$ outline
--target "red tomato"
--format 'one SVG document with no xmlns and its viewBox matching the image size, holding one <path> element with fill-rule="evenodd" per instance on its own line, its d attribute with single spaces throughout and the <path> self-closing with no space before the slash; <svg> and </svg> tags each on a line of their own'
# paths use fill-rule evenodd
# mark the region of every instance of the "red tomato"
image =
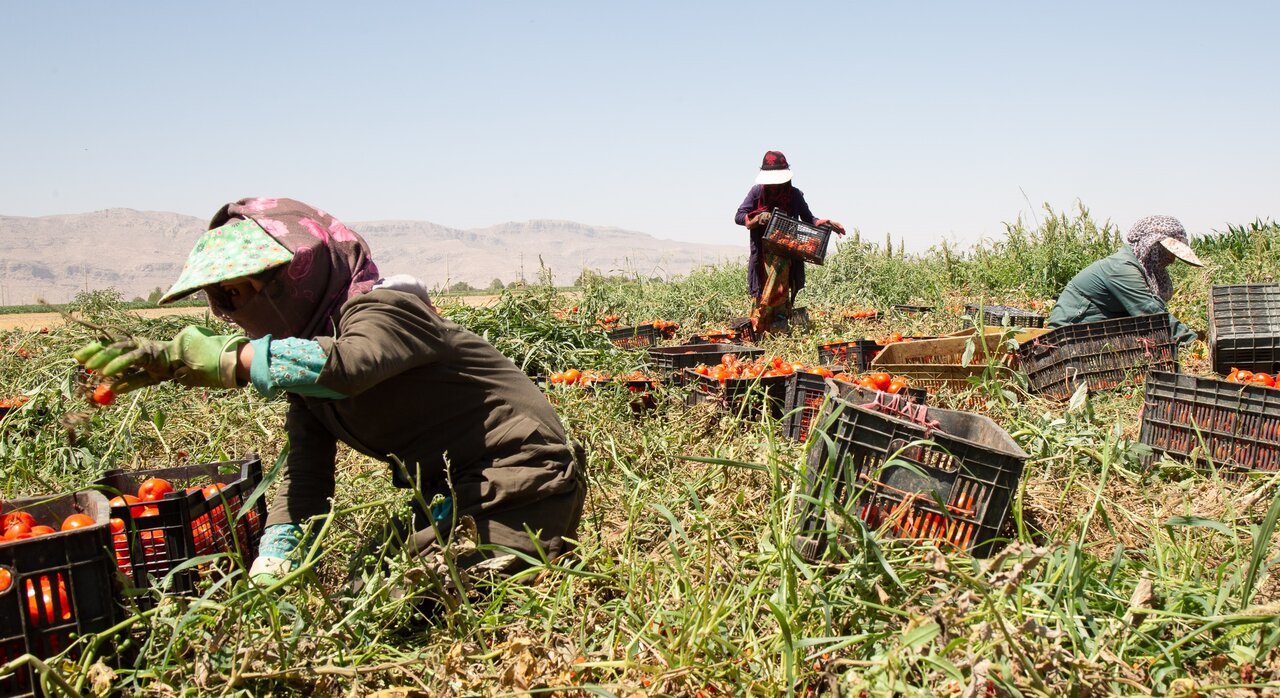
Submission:
<svg viewBox="0 0 1280 698">
<path fill-rule="evenodd" d="M 120 507 L 128 505 L 137 504 L 140 500 L 134 495 L 126 494 L 114 497 L 109 500 L 110 507 Z"/>
<path fill-rule="evenodd" d="M 157 516 L 160 513 L 158 507 L 151 505 L 141 507 L 141 512 L 133 512 L 134 516 L 139 517 Z"/>
<path fill-rule="evenodd" d="M 886 391 L 889 387 L 893 377 L 890 374 L 882 372 L 877 372 L 875 373 L 869 374 L 869 377 L 875 385 L 876 389 L 882 391 Z"/>
<path fill-rule="evenodd" d="M 31 528 L 30 532 L 33 537 L 55 533 L 55 529 L 46 525 L 38 525 Z"/>
<path fill-rule="evenodd" d="M 96 386 L 92 395 L 92 401 L 97 404 L 103 406 L 112 404 L 115 400 L 115 395 L 110 386 L 103 384 Z"/>
<path fill-rule="evenodd" d="M 0 520 L 0 528 L 7 530 L 11 527 L 21 523 L 28 531 L 37 524 L 34 518 L 29 512 L 23 511 L 16 511 L 4 515 Z"/>
<path fill-rule="evenodd" d="M 117 518 L 111 518 L 109 521 L 110 529 L 113 534 L 124 532 L 125 525 L 123 519 Z"/>
<path fill-rule="evenodd" d="M 8 568 L 0 567 L 0 593 L 6 592 L 12 583 L 12 575 Z"/>
<path fill-rule="evenodd" d="M 167 481 L 161 478 L 149 478 L 140 485 L 138 492 L 138 498 L 144 502 L 157 501 L 163 498 L 167 494 L 174 491 L 173 486 Z"/>
<path fill-rule="evenodd" d="M 40 576 L 41 598 L 37 598 L 35 584 L 29 578 L 26 582 L 29 614 L 34 625 L 53 624 L 55 617 L 55 610 L 52 594 L 52 585 L 48 576 Z M 60 618 L 65 621 L 71 619 L 71 610 L 66 591 L 65 585 L 59 575 L 57 583 L 58 601 L 58 607 L 61 611 Z"/>
<path fill-rule="evenodd" d="M 61 526 L 61 531 L 67 531 L 91 526 L 96 523 L 92 517 L 82 514 L 73 514 L 65 518 Z"/>
<path fill-rule="evenodd" d="M 1249 376 L 1249 377 L 1245 382 L 1252 384 L 1256 384 L 1271 387 L 1275 387 L 1275 379 L 1267 373 L 1256 373 Z"/>
</svg>

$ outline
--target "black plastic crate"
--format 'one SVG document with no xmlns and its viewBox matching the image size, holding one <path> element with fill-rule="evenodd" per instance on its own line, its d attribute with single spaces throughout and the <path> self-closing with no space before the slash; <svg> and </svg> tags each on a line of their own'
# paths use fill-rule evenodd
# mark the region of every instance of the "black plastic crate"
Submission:
<svg viewBox="0 0 1280 698">
<path fill-rule="evenodd" d="M 163 478 L 173 485 L 174 491 L 157 501 L 111 506 L 111 516 L 124 521 L 128 552 L 117 550 L 117 561 L 122 572 L 138 587 L 145 587 L 152 581 L 161 579 L 181 563 L 199 556 L 238 551 L 247 565 L 255 557 L 267 516 L 265 497 L 259 497 L 252 508 L 240 515 L 244 504 L 264 478 L 259 456 L 252 455 L 242 460 L 189 465 L 140 471 L 109 470 L 95 482 L 109 496 L 135 494 L 140 484 L 148 478 Z M 194 592 L 202 569 L 190 568 L 174 574 L 165 592 L 181 594 Z M 146 505 L 155 506 L 157 513 L 144 516 L 138 515 Z M 215 485 L 219 487 L 207 497 L 204 489 Z"/>
<path fill-rule="evenodd" d="M 861 386 L 827 379 L 815 373 L 799 371 L 792 375 L 788 384 L 784 409 L 784 434 L 794 440 L 805 441 L 828 395 L 832 394 L 860 405 L 875 401 L 877 391 Z M 927 400 L 927 391 L 919 388 L 909 388 L 900 394 L 902 400 L 923 405 Z"/>
<path fill-rule="evenodd" d="M 1021 346 L 1017 355 L 1022 369 L 1027 375 L 1030 390 L 1056 400 L 1068 400 L 1080 384 L 1085 383 L 1092 392 L 1141 383 L 1148 371 L 1177 371 L 1177 345 L 1171 336 L 1169 316 L 1165 313 L 1069 325 L 1054 329 Z"/>
<path fill-rule="evenodd" d="M 1005 324 L 1004 320 L 1007 318 L 1009 326 L 1017 327 L 1040 328 L 1045 327 L 1046 317 L 1034 312 L 1009 306 L 995 305 L 986 305 L 982 306 L 967 304 L 965 308 L 965 314 L 977 319 L 981 314 L 983 325 L 1001 326 Z"/>
<path fill-rule="evenodd" d="M 1251 371 L 1273 373 L 1280 369 L 1280 284 L 1248 284 L 1244 285 L 1213 286 L 1209 306 L 1209 333 L 1208 340 L 1211 364 L 1216 372 L 1227 375 L 1232 367 Z"/>
<path fill-rule="evenodd" d="M 95 490 L 77 493 L 3 501 L 3 512 L 26 511 L 34 516 L 38 524 L 51 525 L 57 532 L 32 538 L 0 544 L 0 610 L 0 666 L 28 653 L 43 659 L 56 655 L 70 647 L 77 636 L 106 630 L 119 621 L 118 588 L 111 542 L 107 498 Z M 0 696 L 37 696 L 38 674 L 25 667 L 12 674 L 0 676 Z M 74 513 L 89 515 L 95 522 L 92 526 L 65 532 L 58 530 L 65 517 Z"/>
<path fill-rule="evenodd" d="M 734 414 L 746 416 L 760 415 L 764 407 L 775 418 L 782 417 L 791 375 L 785 375 L 750 378 L 727 379 L 722 382 L 712 377 L 700 375 L 692 369 L 685 369 L 686 381 L 693 388 L 691 399 L 692 403 L 715 402 Z"/>
<path fill-rule="evenodd" d="M 1213 465 L 1228 471 L 1253 471 L 1274 472 L 1280 469 L 1280 390 L 1260 385 L 1239 384 L 1217 379 L 1165 372 L 1152 371 L 1147 377 L 1139 440 L 1156 451 L 1203 468 Z"/>
<path fill-rule="evenodd" d="M 637 326 L 620 328 L 606 331 L 608 338 L 614 345 L 626 349 L 639 349 L 654 346 L 663 338 L 663 333 L 652 324 L 643 324 Z"/>
<path fill-rule="evenodd" d="M 847 399 L 828 400 L 820 421 L 825 438 L 811 438 L 806 468 L 806 496 L 801 503 L 800 530 L 794 540 L 799 553 L 808 560 L 820 560 L 833 545 L 849 548 L 858 538 L 849 523 L 853 516 L 895 538 L 937 543 L 943 549 L 965 551 L 982 558 L 994 551 L 996 538 L 1002 533 L 1028 455 L 990 418 L 970 413 L 919 406 L 896 409 L 894 405 L 857 406 Z"/>
<path fill-rule="evenodd" d="M 882 344 L 872 339 L 859 339 L 855 340 L 828 342 L 818 346 L 818 363 L 822 365 L 845 365 L 862 372 L 872 369 L 872 362 L 888 344 Z M 912 336 L 902 338 L 903 342 L 928 340 L 938 338 L 930 336 Z"/>
<path fill-rule="evenodd" d="M 834 228 L 827 226 L 816 226 L 805 223 L 789 216 L 775 208 L 771 215 L 769 224 L 762 239 L 765 250 L 773 254 L 801 260 L 819 265 L 823 264 L 829 239 Z"/>
<path fill-rule="evenodd" d="M 883 349 L 883 345 L 871 339 L 858 339 L 854 340 L 826 342 L 818 346 L 818 363 L 824 365 L 840 364 L 846 365 L 859 371 L 865 371 L 869 369 L 871 360 Z"/>
<path fill-rule="evenodd" d="M 917 315 L 935 311 L 935 306 L 925 306 L 901 304 L 896 304 L 891 306 L 890 311 L 896 313 L 906 315 Z"/>
<path fill-rule="evenodd" d="M 667 381 L 683 383 L 684 379 L 683 369 L 692 368 L 700 364 L 712 364 L 719 363 L 725 354 L 732 354 L 744 357 L 754 357 L 764 354 L 764 349 L 731 344 L 706 343 L 661 347 L 650 347 L 648 352 L 654 367 Z"/>
</svg>

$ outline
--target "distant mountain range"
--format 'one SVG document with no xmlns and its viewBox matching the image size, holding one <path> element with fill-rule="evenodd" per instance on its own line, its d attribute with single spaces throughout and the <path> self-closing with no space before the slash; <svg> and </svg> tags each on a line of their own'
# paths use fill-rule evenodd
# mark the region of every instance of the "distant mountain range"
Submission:
<svg viewBox="0 0 1280 698">
<path fill-rule="evenodd" d="M 405 273 L 417 276 L 429 285 L 439 287 L 465 282 L 477 288 L 488 288 L 495 278 L 506 284 L 520 279 L 537 280 L 541 263 L 551 270 L 557 284 L 573 284 L 584 268 L 607 274 L 616 271 L 662 277 L 685 273 L 699 266 L 745 257 L 746 245 L 740 247 L 698 244 L 659 239 L 643 233 L 557 220 L 536 220 L 469 230 L 454 229 L 424 221 L 373 221 L 348 225 L 365 237 L 383 274 Z M 147 295 L 155 288 L 167 289 L 176 278 L 193 243 L 205 229 L 206 220 L 174 213 L 110 209 L 90 213 L 32 217 L 0 216 L 0 305 L 28 304 L 38 298 L 63 303 L 82 290 L 114 288 L 128 298 Z"/>
</svg>

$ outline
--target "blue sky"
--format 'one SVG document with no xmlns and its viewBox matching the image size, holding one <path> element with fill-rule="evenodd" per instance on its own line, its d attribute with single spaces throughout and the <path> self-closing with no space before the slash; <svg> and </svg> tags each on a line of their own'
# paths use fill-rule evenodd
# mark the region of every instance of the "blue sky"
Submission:
<svg viewBox="0 0 1280 698">
<path fill-rule="evenodd" d="M 124 207 L 208 216 L 225 201 L 249 195 L 285 195 L 311 202 L 348 221 L 410 217 L 463 228 L 536 218 L 566 219 L 693 241 L 745 243 L 745 234 L 731 220 L 767 148 L 785 151 L 814 211 L 880 240 L 887 231 L 919 250 L 945 237 L 963 242 L 1000 233 L 1003 221 L 1080 201 L 1123 227 L 1152 212 L 1178 216 L 1193 233 L 1280 214 L 1280 54 L 1274 47 L 1280 2 L 673 3 L 23 2 L 0 2 L 0 215 L 42 215 Z"/>
</svg>

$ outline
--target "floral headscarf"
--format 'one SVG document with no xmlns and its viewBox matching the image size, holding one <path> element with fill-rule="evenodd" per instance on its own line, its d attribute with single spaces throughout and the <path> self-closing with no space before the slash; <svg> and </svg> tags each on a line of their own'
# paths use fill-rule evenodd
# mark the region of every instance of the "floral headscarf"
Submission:
<svg viewBox="0 0 1280 698">
<path fill-rule="evenodd" d="M 210 295 L 210 305 L 215 314 L 240 326 L 251 338 L 270 334 L 280 337 L 310 338 L 335 331 L 339 310 L 348 299 L 372 290 L 380 276 L 365 240 L 334 217 L 309 205 L 288 198 L 247 198 L 225 205 L 212 218 L 209 227 L 211 231 L 237 219 L 250 219 L 293 254 L 288 264 L 275 268 L 263 289 L 238 311 Z"/>
<path fill-rule="evenodd" d="M 1137 258 L 1149 289 L 1158 297 L 1167 302 L 1172 296 L 1172 283 L 1167 268 L 1176 258 L 1174 254 L 1164 247 L 1160 242 L 1166 238 L 1173 238 L 1183 243 L 1188 243 L 1188 235 L 1181 223 L 1176 219 L 1169 216 L 1156 215 L 1143 218 L 1134 223 L 1126 235 L 1126 240 Z"/>
</svg>

